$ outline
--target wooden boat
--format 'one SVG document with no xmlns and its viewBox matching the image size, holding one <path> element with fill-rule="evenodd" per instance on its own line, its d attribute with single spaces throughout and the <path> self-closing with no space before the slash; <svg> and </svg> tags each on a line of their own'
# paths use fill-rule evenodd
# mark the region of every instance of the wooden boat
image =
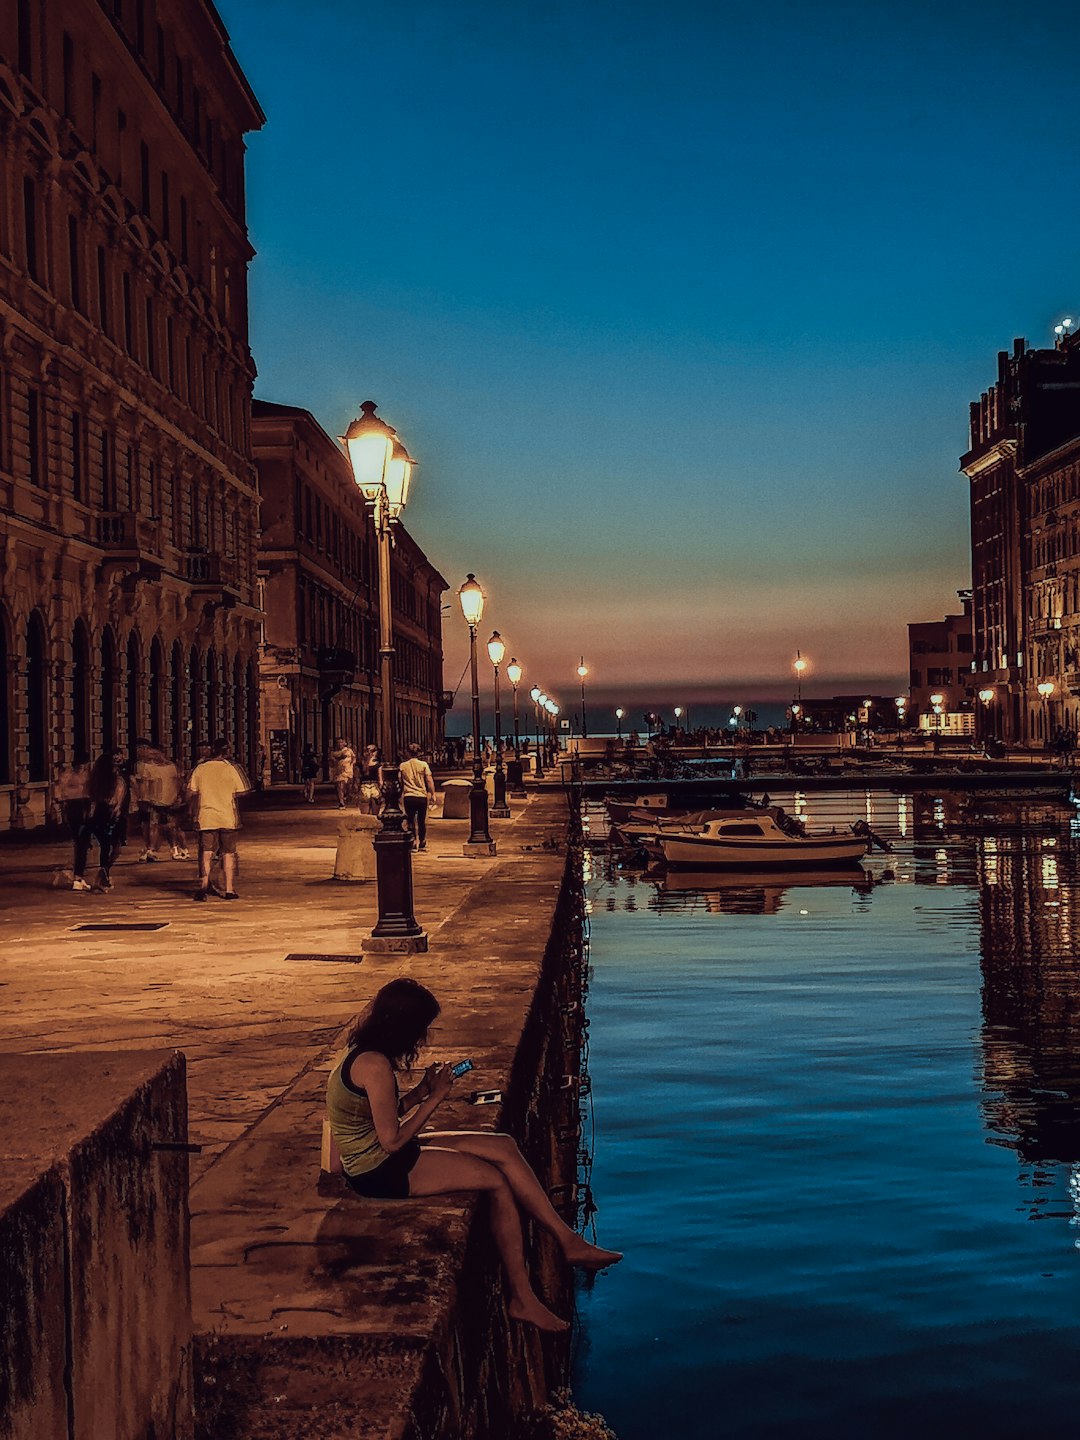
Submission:
<svg viewBox="0 0 1080 1440">
<path fill-rule="evenodd" d="M 667 865 L 697 869 L 708 868 L 748 869 L 753 870 L 856 864 L 870 849 L 871 841 L 868 835 L 851 830 L 822 833 L 794 833 L 781 827 L 772 812 L 756 811 L 708 821 L 696 828 L 666 828 L 658 832 L 658 842 Z"/>
</svg>

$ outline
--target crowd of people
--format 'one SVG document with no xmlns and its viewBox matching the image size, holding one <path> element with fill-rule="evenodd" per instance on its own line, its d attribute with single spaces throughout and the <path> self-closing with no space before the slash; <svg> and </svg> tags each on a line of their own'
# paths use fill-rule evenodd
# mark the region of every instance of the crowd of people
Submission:
<svg viewBox="0 0 1080 1440">
<path fill-rule="evenodd" d="M 211 892 L 226 900 L 236 900 L 236 838 L 239 827 L 238 797 L 251 789 L 245 773 L 231 758 L 227 741 L 200 744 L 195 764 L 187 776 L 159 747 L 146 740 L 138 740 L 133 765 L 119 748 L 103 753 L 93 763 L 83 754 L 61 770 L 53 787 L 53 800 L 72 841 L 73 852 L 71 889 L 82 892 L 112 890 L 112 867 L 125 844 L 136 834 L 141 845 L 140 864 L 158 863 L 163 839 L 173 860 L 190 860 L 187 831 L 197 831 L 198 879 L 192 898 L 203 902 Z M 215 862 L 221 866 L 221 884 L 213 880 Z M 96 864 L 88 880 L 91 855 L 96 850 Z"/>
</svg>

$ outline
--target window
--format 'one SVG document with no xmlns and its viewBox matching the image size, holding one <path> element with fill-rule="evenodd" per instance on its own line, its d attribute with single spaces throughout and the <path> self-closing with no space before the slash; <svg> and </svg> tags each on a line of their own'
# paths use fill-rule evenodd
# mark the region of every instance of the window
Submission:
<svg viewBox="0 0 1080 1440">
<path fill-rule="evenodd" d="M 27 175 L 23 182 L 23 200 L 25 255 L 27 272 L 32 280 L 40 283 L 41 279 L 38 241 L 36 185 L 33 179 Z"/>
<path fill-rule="evenodd" d="M 25 75 L 33 77 L 32 57 L 33 53 L 31 25 L 31 7 L 30 0 L 17 0 L 17 44 L 18 68 Z"/>
<path fill-rule="evenodd" d="M 64 32 L 62 52 L 63 90 L 63 104 L 65 116 L 70 119 L 74 119 L 74 46 L 70 33 Z"/>
<path fill-rule="evenodd" d="M 130 356 L 133 352 L 133 324 L 130 275 L 125 271 L 122 276 L 123 326 L 125 347 Z"/>
<path fill-rule="evenodd" d="M 168 173 L 163 171 L 161 175 L 161 225 L 163 237 L 167 241 L 171 240 L 170 192 Z"/>
<path fill-rule="evenodd" d="M 153 300 L 149 295 L 145 300 L 144 308 L 145 314 L 147 367 L 153 375 L 158 376 L 157 360 L 158 360 L 155 338 L 155 322 Z"/>
<path fill-rule="evenodd" d="M 81 264 L 79 227 L 77 217 L 69 214 L 68 222 L 69 297 L 72 308 L 82 311 Z"/>
<path fill-rule="evenodd" d="M 108 276 L 106 254 L 105 248 L 99 244 L 97 251 L 98 318 L 102 332 L 111 337 L 110 318 L 110 309 L 108 299 Z"/>
<path fill-rule="evenodd" d="M 80 414 L 76 412 L 71 415 L 70 426 L 72 490 L 73 497 L 80 502 L 85 498 L 83 492 L 84 480 L 82 446 L 82 419 Z"/>
<path fill-rule="evenodd" d="M 151 173 L 149 147 L 145 141 L 140 141 L 140 185 L 141 207 L 144 213 L 148 216 L 152 214 L 150 177 Z"/>
<path fill-rule="evenodd" d="M 180 258 L 186 264 L 189 258 L 188 231 L 188 209 L 186 197 L 181 196 L 180 203 Z"/>
<path fill-rule="evenodd" d="M 29 387 L 27 393 L 27 435 L 29 458 L 28 466 L 30 484 L 40 487 L 43 483 L 43 463 L 41 421 L 41 398 L 37 389 Z"/>
</svg>

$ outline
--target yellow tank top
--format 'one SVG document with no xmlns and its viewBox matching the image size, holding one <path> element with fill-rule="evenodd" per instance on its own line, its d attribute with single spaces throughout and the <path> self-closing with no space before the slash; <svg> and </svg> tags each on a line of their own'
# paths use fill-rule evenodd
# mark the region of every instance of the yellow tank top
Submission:
<svg viewBox="0 0 1080 1440">
<path fill-rule="evenodd" d="M 369 1100 L 365 1092 L 352 1085 L 345 1073 L 358 1052 L 352 1049 L 345 1053 L 330 1075 L 327 1085 L 326 1104 L 329 1123 L 341 1156 L 345 1173 L 355 1176 L 371 1171 L 388 1159 L 388 1154 L 379 1143 L 372 1118 Z"/>
</svg>

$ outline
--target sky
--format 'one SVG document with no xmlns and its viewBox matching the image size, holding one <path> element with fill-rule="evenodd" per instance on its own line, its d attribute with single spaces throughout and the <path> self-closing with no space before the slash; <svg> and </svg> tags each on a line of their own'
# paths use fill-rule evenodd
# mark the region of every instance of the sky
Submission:
<svg viewBox="0 0 1080 1440">
<path fill-rule="evenodd" d="M 498 628 L 534 683 L 571 706 L 583 654 L 597 708 L 648 696 L 790 698 L 796 648 L 811 661 L 803 693 L 905 688 L 907 623 L 957 610 L 956 590 L 970 583 L 966 482 L 957 465 L 967 446 L 967 404 L 993 381 L 997 354 L 1019 336 L 1050 345 L 1054 323 L 1080 304 L 1071 198 L 1078 168 L 1071 62 L 1077 34 L 1071 5 L 1056 3 L 806 0 L 649 0 L 306 0 L 217 0 L 236 53 L 269 119 L 248 141 L 252 330 L 259 397 L 306 407 L 335 436 L 371 397 L 420 462 L 405 522 L 450 584 L 444 616 L 446 688 L 454 689 L 468 653 L 456 590 L 471 570 L 489 595 L 482 628 Z"/>
</svg>

